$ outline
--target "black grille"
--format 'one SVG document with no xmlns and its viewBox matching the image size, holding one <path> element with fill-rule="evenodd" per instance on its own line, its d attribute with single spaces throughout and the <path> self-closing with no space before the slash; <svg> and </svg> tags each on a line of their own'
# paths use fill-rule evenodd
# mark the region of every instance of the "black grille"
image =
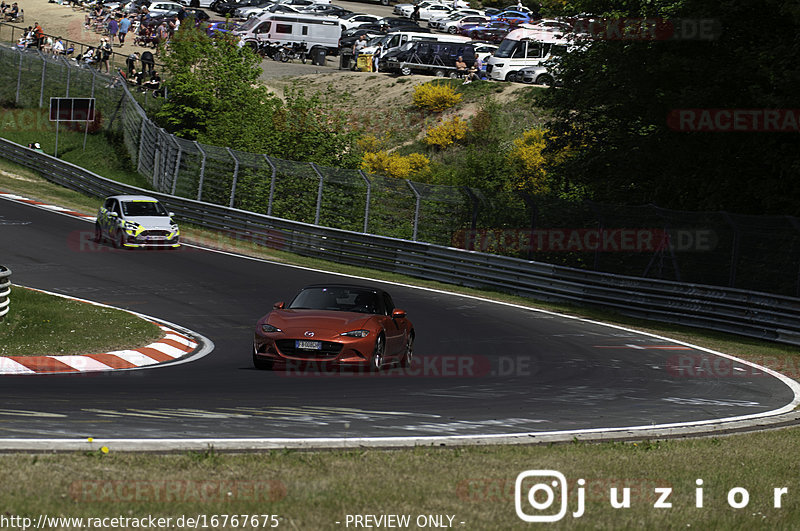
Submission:
<svg viewBox="0 0 800 531">
<path fill-rule="evenodd" d="M 153 236 L 168 237 L 170 234 L 170 232 L 165 230 L 146 230 L 141 233 L 139 237 L 148 237 Z"/>
<path fill-rule="evenodd" d="M 486 70 L 487 74 L 492 72 L 493 66 L 494 65 L 489 64 L 486 66 Z"/>
<path fill-rule="evenodd" d="M 295 348 L 295 339 L 283 339 L 276 341 L 276 345 L 279 351 L 283 354 L 289 356 L 307 359 L 332 359 L 338 356 L 342 350 L 343 346 L 339 343 L 323 341 L 321 350 L 308 350 Z"/>
</svg>

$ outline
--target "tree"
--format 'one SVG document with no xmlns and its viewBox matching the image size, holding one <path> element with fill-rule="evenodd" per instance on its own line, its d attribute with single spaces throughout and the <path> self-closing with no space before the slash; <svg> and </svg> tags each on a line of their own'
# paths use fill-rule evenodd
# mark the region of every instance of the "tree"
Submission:
<svg viewBox="0 0 800 531">
<path fill-rule="evenodd" d="M 797 157 L 800 135 L 792 133 L 726 132 L 683 132 L 671 130 L 667 117 L 677 109 L 796 109 L 796 88 L 800 79 L 800 48 L 798 8 L 787 0 L 744 1 L 740 0 L 628 0 L 624 3 L 601 0 L 576 0 L 571 7 L 576 11 L 611 17 L 663 17 L 667 19 L 714 19 L 722 31 L 709 40 L 598 40 L 565 56 L 559 65 L 564 88 L 549 91 L 541 103 L 553 109 L 551 149 L 568 144 L 580 147 L 558 167 L 562 178 L 584 185 L 595 200 L 625 204 L 654 203 L 671 208 L 693 210 L 726 210 L 758 214 L 800 214 L 800 164 Z"/>
</svg>

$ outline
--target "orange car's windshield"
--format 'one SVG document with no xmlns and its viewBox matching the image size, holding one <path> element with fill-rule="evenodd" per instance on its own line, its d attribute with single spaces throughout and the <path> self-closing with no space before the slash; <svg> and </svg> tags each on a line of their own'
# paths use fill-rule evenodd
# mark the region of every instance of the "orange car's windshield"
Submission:
<svg viewBox="0 0 800 531">
<path fill-rule="evenodd" d="M 380 299 L 377 294 L 368 290 L 335 287 L 331 288 L 319 287 L 321 288 L 310 288 L 302 290 L 289 305 L 288 309 L 308 309 L 352 312 L 373 314 L 380 313 Z"/>
</svg>

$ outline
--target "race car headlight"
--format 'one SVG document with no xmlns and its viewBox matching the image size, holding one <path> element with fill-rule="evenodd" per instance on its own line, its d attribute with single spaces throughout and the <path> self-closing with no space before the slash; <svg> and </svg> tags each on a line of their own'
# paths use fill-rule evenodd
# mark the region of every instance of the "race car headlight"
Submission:
<svg viewBox="0 0 800 531">
<path fill-rule="evenodd" d="M 131 222 L 125 222 L 124 227 L 125 232 L 133 236 L 137 236 L 145 229 L 137 223 Z"/>
<path fill-rule="evenodd" d="M 282 332 L 282 330 L 272 325 L 265 323 L 260 326 L 263 333 L 271 333 Z"/>
<path fill-rule="evenodd" d="M 362 338 L 367 337 L 369 333 L 369 330 L 366 330 L 363 329 L 359 330 L 355 330 L 346 332 L 339 334 L 342 336 Z"/>
</svg>

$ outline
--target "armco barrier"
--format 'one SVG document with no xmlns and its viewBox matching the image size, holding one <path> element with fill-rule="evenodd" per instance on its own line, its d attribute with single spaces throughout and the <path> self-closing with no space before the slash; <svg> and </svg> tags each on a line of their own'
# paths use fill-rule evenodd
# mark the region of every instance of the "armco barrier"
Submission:
<svg viewBox="0 0 800 531">
<path fill-rule="evenodd" d="M 475 288 L 487 288 L 547 301 L 594 305 L 611 308 L 624 315 L 727 332 L 800 346 L 800 299 L 735 289 L 615 275 L 527 261 L 519 259 L 312 225 L 149 191 L 114 182 L 56 158 L 36 152 L 9 141 L 0 139 L 0 156 L 35 170 L 52 182 L 97 197 L 123 193 L 146 194 L 159 198 L 181 221 L 226 233 L 236 238 L 302 255 Z"/>
<path fill-rule="evenodd" d="M 0 264 L 0 321 L 9 312 L 10 304 L 11 282 L 11 270 Z"/>
</svg>

